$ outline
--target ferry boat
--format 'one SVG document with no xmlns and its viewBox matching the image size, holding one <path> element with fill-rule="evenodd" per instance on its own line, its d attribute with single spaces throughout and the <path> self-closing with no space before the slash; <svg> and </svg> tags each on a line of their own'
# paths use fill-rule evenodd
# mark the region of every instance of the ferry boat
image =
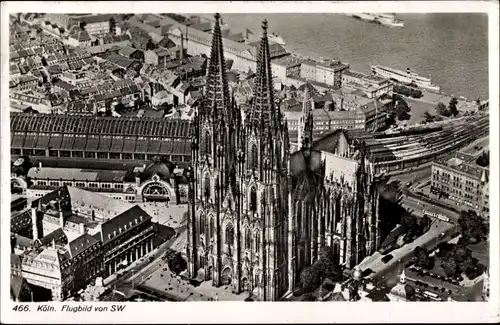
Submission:
<svg viewBox="0 0 500 325">
<path fill-rule="evenodd" d="M 395 14 L 382 13 L 378 13 L 380 14 L 377 14 L 377 18 L 380 23 L 380 24 L 392 27 L 404 27 L 404 22 L 400 19 L 397 18 Z"/>
<path fill-rule="evenodd" d="M 376 23 L 387 26 L 394 27 L 404 27 L 404 23 L 401 19 L 397 18 L 395 14 L 391 13 L 346 13 L 345 15 L 365 21 L 370 22 Z"/>
<path fill-rule="evenodd" d="M 286 44 L 285 40 L 278 34 L 276 33 L 272 33 L 268 35 L 268 37 L 269 41 L 280 45 L 285 46 Z"/>
<path fill-rule="evenodd" d="M 415 85 L 422 88 L 436 92 L 440 92 L 441 86 L 433 84 L 430 77 L 425 77 L 421 76 L 416 73 L 411 71 L 409 67 L 406 72 L 399 70 L 391 68 L 378 65 L 371 65 L 370 67 L 373 73 L 382 77 L 390 79 L 409 85 Z"/>
</svg>

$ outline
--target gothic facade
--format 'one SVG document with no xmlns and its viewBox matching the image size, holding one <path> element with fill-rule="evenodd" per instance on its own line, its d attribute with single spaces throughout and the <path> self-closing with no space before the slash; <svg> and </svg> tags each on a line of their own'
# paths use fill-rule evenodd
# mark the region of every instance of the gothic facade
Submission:
<svg viewBox="0 0 500 325">
<path fill-rule="evenodd" d="M 328 152 L 322 149 L 323 143 L 312 143 L 312 120 L 310 101 L 306 92 L 304 103 L 304 119 L 301 123 L 301 150 L 290 156 L 290 150 L 287 123 L 275 103 L 267 31 L 267 21 L 262 22 L 263 31 L 259 49 L 251 109 L 243 116 L 229 90 L 226 73 L 220 25 L 220 15 L 216 14 L 211 52 L 204 98 L 195 117 L 192 138 L 192 166 L 190 170 L 188 234 L 187 254 L 189 276 L 211 282 L 215 286 L 230 285 L 234 293 L 249 292 L 256 300 L 275 301 L 294 289 L 301 269 L 314 261 L 322 245 L 332 246 L 338 252 L 339 262 L 348 267 L 354 266 L 362 257 L 372 253 L 376 243 L 374 213 L 376 194 L 372 190 L 365 168 L 363 151 L 349 143 L 341 131 L 332 135 L 338 139 Z"/>
</svg>

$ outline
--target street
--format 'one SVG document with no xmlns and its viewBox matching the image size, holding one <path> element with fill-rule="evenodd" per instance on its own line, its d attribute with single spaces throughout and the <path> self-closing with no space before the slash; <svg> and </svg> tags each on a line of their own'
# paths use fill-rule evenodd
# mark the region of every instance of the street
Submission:
<svg viewBox="0 0 500 325">
<path fill-rule="evenodd" d="M 417 197 L 408 195 L 404 195 L 402 202 L 402 206 L 418 217 L 424 217 L 424 210 L 428 211 L 432 213 L 440 214 L 446 217 L 450 218 L 450 222 L 456 222 L 460 216 L 457 212 L 453 211 L 437 205 L 427 202 L 427 200 L 422 200 Z"/>
<path fill-rule="evenodd" d="M 378 252 L 368 257 L 357 266 L 363 271 L 370 269 L 374 272 L 367 277 L 372 278 L 376 277 L 380 278 L 400 267 L 402 268 L 413 256 L 413 250 L 418 246 L 428 249 L 432 248 L 438 245 L 439 243 L 450 240 L 452 235 L 456 229 L 455 225 L 437 220 L 436 220 L 431 224 L 431 228 L 421 236 L 417 238 L 412 242 L 390 252 L 393 258 L 386 263 L 381 260 L 383 256 Z M 445 234 L 444 236 L 440 236 L 441 232 Z"/>
<path fill-rule="evenodd" d="M 181 251 L 185 247 L 186 237 L 185 225 L 186 221 L 185 214 L 187 210 L 187 205 L 171 205 L 167 207 L 164 203 L 138 203 L 141 207 L 152 216 L 153 224 L 158 224 L 155 233 L 155 240 L 159 246 L 149 254 L 131 264 L 125 269 L 124 275 L 118 278 L 116 274 L 113 275 L 104 280 L 107 287 L 110 287 L 127 295 L 134 289 L 141 285 L 149 277 L 157 270 L 161 268 L 164 264 L 161 258 L 165 253 L 168 248 L 178 248 L 175 250 Z"/>
</svg>

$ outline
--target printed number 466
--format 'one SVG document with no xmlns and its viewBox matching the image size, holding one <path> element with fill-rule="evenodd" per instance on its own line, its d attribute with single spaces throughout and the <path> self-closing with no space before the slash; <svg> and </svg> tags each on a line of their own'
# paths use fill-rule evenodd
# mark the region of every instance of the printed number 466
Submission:
<svg viewBox="0 0 500 325">
<path fill-rule="evenodd" d="M 29 305 L 15 305 L 13 309 L 14 311 L 18 311 L 22 312 L 29 311 Z"/>
</svg>

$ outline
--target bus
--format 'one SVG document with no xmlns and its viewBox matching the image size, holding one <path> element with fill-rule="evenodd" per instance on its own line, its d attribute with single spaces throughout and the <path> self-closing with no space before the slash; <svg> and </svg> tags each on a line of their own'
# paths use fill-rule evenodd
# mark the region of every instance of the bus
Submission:
<svg viewBox="0 0 500 325">
<path fill-rule="evenodd" d="M 424 291 L 423 295 L 432 300 L 437 301 L 442 301 L 442 299 L 440 299 L 438 295 L 432 292 L 426 291 Z"/>
<path fill-rule="evenodd" d="M 446 222 L 450 222 L 450 219 L 447 217 L 441 214 L 437 213 L 430 212 L 426 210 L 423 210 L 424 217 L 426 215 L 432 217 Z"/>
</svg>

